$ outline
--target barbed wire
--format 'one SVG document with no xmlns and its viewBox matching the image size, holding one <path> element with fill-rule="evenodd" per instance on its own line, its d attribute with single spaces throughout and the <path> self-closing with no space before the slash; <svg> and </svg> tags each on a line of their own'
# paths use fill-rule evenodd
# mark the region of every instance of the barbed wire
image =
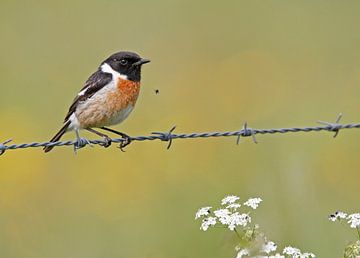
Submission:
<svg viewBox="0 0 360 258">
<path fill-rule="evenodd" d="M 237 137 L 236 143 L 239 144 L 241 137 L 252 137 L 254 143 L 258 143 L 255 137 L 258 134 L 274 134 L 278 133 L 282 134 L 286 133 L 309 132 L 329 131 L 335 133 L 333 137 L 337 136 L 340 130 L 349 129 L 360 128 L 360 123 L 340 124 L 340 119 L 342 118 L 342 114 L 339 115 L 334 123 L 321 121 L 317 121 L 323 126 L 303 127 L 277 128 L 265 129 L 255 129 L 248 127 L 247 123 L 245 123 L 242 129 L 237 131 L 213 132 L 187 133 L 177 134 L 173 133 L 176 127 L 172 127 L 168 132 L 154 132 L 150 135 L 146 136 L 130 136 L 131 142 L 136 141 L 146 141 L 159 140 L 168 142 L 167 149 L 169 149 L 174 139 L 204 138 L 217 137 Z M 52 142 L 37 142 L 7 145 L 13 140 L 8 140 L 0 144 L 0 155 L 2 155 L 5 151 L 10 150 L 51 146 L 74 146 L 74 151 L 87 145 L 93 146 L 94 145 L 106 145 L 106 140 L 87 140 L 81 137 L 80 140 L 75 140 Z M 110 141 L 116 143 L 121 143 L 129 139 L 115 138 Z"/>
</svg>

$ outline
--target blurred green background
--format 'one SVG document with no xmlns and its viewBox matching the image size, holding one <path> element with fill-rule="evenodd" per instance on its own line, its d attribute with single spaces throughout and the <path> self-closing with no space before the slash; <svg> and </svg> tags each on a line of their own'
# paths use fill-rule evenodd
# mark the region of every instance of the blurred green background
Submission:
<svg viewBox="0 0 360 258">
<path fill-rule="evenodd" d="M 133 113 L 123 124 L 114 128 L 132 135 L 140 135 L 177 126 L 176 132 L 238 130 L 246 120 L 253 128 L 312 126 L 318 120 L 334 121 L 339 112 L 344 112 L 343 122 L 359 122 L 360 94 L 360 1 L 258 1 L 20 1 L 0 0 L 0 115 L 1 119 L 0 140 L 13 138 L 16 143 L 48 140 L 60 127 L 68 107 L 86 79 L 108 55 L 119 50 L 132 50 L 153 61 L 144 67 L 141 96 Z M 145 257 L 152 258 L 235 257 L 234 245 L 229 232 L 218 230 L 200 233 L 198 221 L 194 221 L 194 214 L 199 207 L 217 204 L 225 194 L 237 194 L 243 199 L 258 196 L 265 200 L 253 217 L 268 236 L 280 246 L 291 245 L 313 252 L 320 257 L 340 257 L 346 244 L 357 236 L 347 226 L 335 225 L 327 220 L 327 215 L 338 209 L 357 213 L 360 207 L 359 130 L 341 131 L 337 139 L 332 139 L 332 132 L 258 136 L 259 145 L 253 144 L 250 139 L 244 139 L 238 147 L 235 138 L 176 140 L 170 150 L 166 151 L 166 143 L 158 141 L 131 144 L 123 154 L 113 146 L 106 150 L 100 147 L 82 149 L 75 156 L 71 147 L 61 147 L 46 155 L 39 149 L 9 151 L 0 157 L 0 257 L 13 258 Z M 74 134 L 69 132 L 64 139 L 74 139 Z M 82 136 L 93 139 L 93 135 L 83 132 Z"/>
</svg>

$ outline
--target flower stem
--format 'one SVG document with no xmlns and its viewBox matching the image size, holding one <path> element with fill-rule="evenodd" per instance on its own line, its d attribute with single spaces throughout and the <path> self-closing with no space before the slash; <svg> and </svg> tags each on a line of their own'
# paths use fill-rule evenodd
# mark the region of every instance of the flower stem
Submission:
<svg viewBox="0 0 360 258">
<path fill-rule="evenodd" d="M 240 235 L 236 229 L 235 227 L 234 230 L 234 231 L 239 239 L 241 240 L 241 236 Z"/>
</svg>

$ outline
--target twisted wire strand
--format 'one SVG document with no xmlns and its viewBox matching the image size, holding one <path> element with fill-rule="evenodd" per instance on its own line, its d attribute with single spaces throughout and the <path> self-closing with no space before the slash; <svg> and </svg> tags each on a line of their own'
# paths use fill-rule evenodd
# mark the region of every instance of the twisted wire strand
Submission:
<svg viewBox="0 0 360 258">
<path fill-rule="evenodd" d="M 145 141 L 160 140 L 169 142 L 167 148 L 169 149 L 173 140 L 176 139 L 202 138 L 219 137 L 228 137 L 237 136 L 237 143 L 239 143 L 240 137 L 253 137 L 253 140 L 256 144 L 255 134 L 274 134 L 278 133 L 282 134 L 289 133 L 326 131 L 335 132 L 334 138 L 336 137 L 339 131 L 345 129 L 349 129 L 360 128 L 360 123 L 339 124 L 339 121 L 342 116 L 340 113 L 335 123 L 325 122 L 318 121 L 324 126 L 302 127 L 276 128 L 264 129 L 254 129 L 247 127 L 246 122 L 243 129 L 236 131 L 214 132 L 185 133 L 179 134 L 173 133 L 175 126 L 171 128 L 171 130 L 167 132 L 154 132 L 150 135 L 144 136 L 138 136 L 130 137 L 132 141 Z M 78 149 L 90 144 L 91 145 L 101 145 L 105 144 L 105 140 L 89 140 L 81 139 L 81 141 L 74 140 L 54 142 L 37 142 L 18 144 L 8 144 L 11 140 L 5 142 L 0 145 L 0 155 L 4 153 L 6 150 L 10 150 L 51 146 L 74 146 L 74 149 Z M 120 138 L 115 138 L 111 140 L 114 143 L 121 143 L 126 139 Z"/>
</svg>

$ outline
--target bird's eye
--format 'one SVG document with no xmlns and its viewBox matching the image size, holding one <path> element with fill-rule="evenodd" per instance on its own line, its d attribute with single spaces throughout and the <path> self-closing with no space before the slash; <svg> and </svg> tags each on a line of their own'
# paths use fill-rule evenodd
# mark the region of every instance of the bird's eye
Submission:
<svg viewBox="0 0 360 258">
<path fill-rule="evenodd" d="M 121 65 L 127 65 L 128 63 L 129 62 L 125 59 L 121 59 L 120 62 Z"/>
</svg>

